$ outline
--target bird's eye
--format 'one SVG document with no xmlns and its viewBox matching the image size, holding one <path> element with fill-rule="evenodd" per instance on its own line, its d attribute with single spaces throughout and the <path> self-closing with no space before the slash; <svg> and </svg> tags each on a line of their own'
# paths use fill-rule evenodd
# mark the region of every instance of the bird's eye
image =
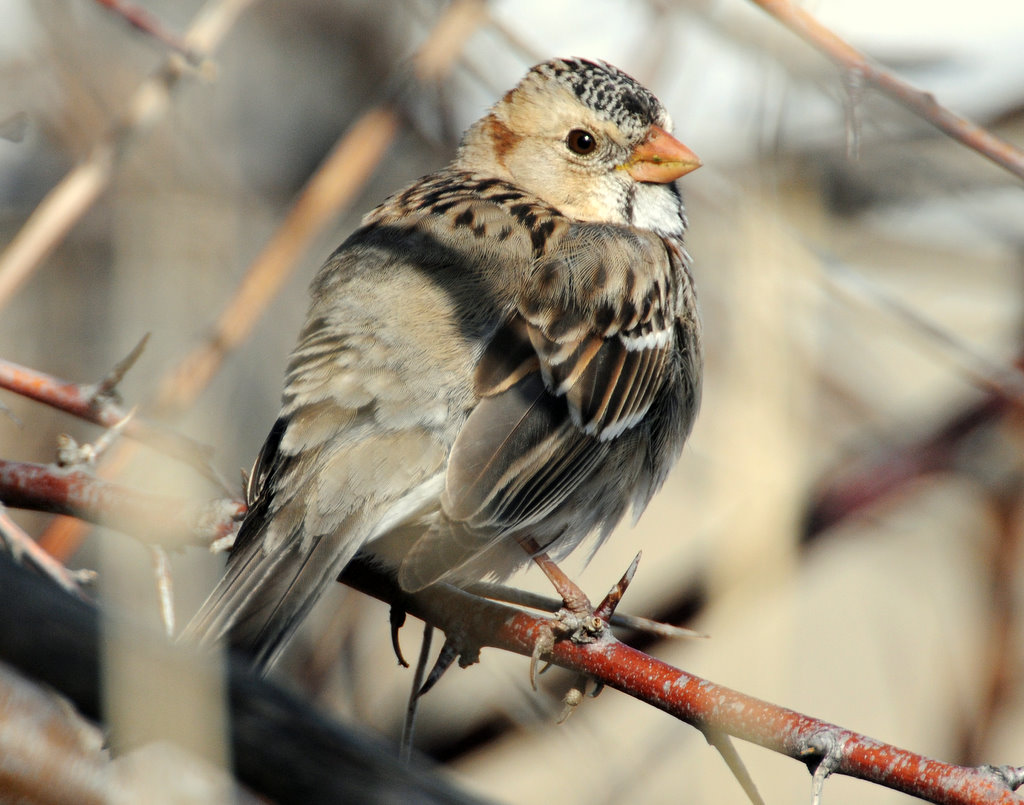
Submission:
<svg viewBox="0 0 1024 805">
<path fill-rule="evenodd" d="M 587 131 L 580 129 L 573 129 L 567 136 L 566 143 L 569 149 L 575 153 L 581 155 L 587 155 L 593 153 L 597 146 L 597 141 L 594 135 Z"/>
</svg>

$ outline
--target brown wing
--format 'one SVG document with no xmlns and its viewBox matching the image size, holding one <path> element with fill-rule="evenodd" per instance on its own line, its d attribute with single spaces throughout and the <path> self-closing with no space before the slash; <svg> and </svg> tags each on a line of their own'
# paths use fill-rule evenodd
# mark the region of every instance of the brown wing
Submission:
<svg viewBox="0 0 1024 805">
<path fill-rule="evenodd" d="M 674 329 L 678 311 L 677 287 L 683 275 L 682 249 L 652 233 L 623 227 L 576 225 L 537 264 L 522 312 L 547 388 L 556 395 L 566 397 L 574 423 L 586 433 L 602 440 L 611 440 L 641 421 L 662 387 L 671 354 L 675 347 Z"/>
<path fill-rule="evenodd" d="M 460 432 L 450 456 L 442 505 L 447 522 L 421 539 L 402 567 L 402 586 L 422 587 L 449 574 L 510 532 L 528 533 L 543 544 L 561 535 L 557 530 L 578 525 L 588 531 L 602 523 L 573 523 L 549 516 L 595 473 L 616 438 L 640 424 L 664 387 L 676 342 L 677 285 L 684 271 L 681 249 L 651 233 L 622 227 L 574 224 L 536 260 L 520 299 L 519 309 L 491 339 L 476 370 L 476 392 L 482 398 Z"/>
</svg>

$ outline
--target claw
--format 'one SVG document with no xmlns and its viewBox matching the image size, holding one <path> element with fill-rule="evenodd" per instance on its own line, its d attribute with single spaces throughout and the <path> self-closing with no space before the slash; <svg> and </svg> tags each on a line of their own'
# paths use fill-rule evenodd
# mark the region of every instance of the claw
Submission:
<svg viewBox="0 0 1024 805">
<path fill-rule="evenodd" d="M 531 657 L 529 669 L 529 676 L 531 687 L 536 692 L 538 688 L 536 678 L 538 674 L 537 667 L 538 663 L 542 656 L 549 653 L 554 646 L 555 638 L 554 629 L 552 625 L 544 628 L 534 647 Z M 544 668 L 540 670 L 541 674 L 551 663 L 547 663 Z"/>
<path fill-rule="evenodd" d="M 447 637 L 440 651 L 434 665 L 417 695 L 419 697 L 425 695 L 440 679 L 443 675 L 459 656 L 459 651 L 454 641 Z"/>
<path fill-rule="evenodd" d="M 392 647 L 397 660 L 400 666 L 404 668 L 408 668 L 409 664 L 405 659 L 401 650 L 399 635 L 400 629 L 405 624 L 407 612 L 397 607 L 392 606 L 389 612 L 390 630 Z"/>
<path fill-rule="evenodd" d="M 563 698 L 563 709 L 557 720 L 558 725 L 564 723 L 576 710 L 585 696 L 587 683 L 589 678 L 584 674 L 578 674 L 573 683 L 566 693 Z"/>
</svg>

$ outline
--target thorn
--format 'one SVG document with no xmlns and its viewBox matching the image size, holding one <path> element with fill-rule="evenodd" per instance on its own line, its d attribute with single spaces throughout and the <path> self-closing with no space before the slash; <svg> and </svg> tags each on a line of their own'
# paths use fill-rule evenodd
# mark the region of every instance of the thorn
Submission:
<svg viewBox="0 0 1024 805">
<path fill-rule="evenodd" d="M 615 613 L 609 618 L 609 624 L 614 627 L 626 628 L 665 639 L 709 639 L 710 635 L 691 629 L 642 617 L 625 614 Z"/>
<path fill-rule="evenodd" d="M 454 641 L 447 637 L 439 653 L 434 665 L 417 695 L 419 697 L 423 696 L 434 686 L 453 663 L 459 655 L 459 651 Z"/>
<path fill-rule="evenodd" d="M 9 418 L 14 425 L 20 428 L 24 427 L 23 421 L 18 418 L 10 408 L 2 403 L 0 403 L 0 412 Z"/>
<path fill-rule="evenodd" d="M 93 444 L 91 448 L 91 461 L 94 463 L 98 457 L 102 455 L 123 432 L 127 425 L 137 412 L 137 406 L 135 406 L 120 420 L 104 432 Z"/>
<path fill-rule="evenodd" d="M 100 437 L 93 443 L 79 445 L 75 439 L 67 434 L 59 434 L 57 438 L 57 451 L 56 460 L 58 465 L 62 467 L 71 467 L 85 464 L 94 465 L 99 457 L 108 449 L 121 434 L 128 423 L 134 415 L 137 409 L 133 408 L 128 414 L 112 426 L 106 429 Z"/>
<path fill-rule="evenodd" d="M 842 758 L 842 748 L 839 740 L 834 730 L 823 729 L 813 734 L 806 739 L 796 755 L 801 758 L 805 758 L 809 768 L 813 768 L 812 777 L 812 805 L 820 805 L 825 781 L 832 773 L 838 769 Z"/>
<path fill-rule="evenodd" d="M 703 728 L 702 731 L 707 742 L 718 751 L 736 780 L 744 791 L 752 805 L 765 805 L 764 801 L 757 789 L 756 785 L 739 755 L 729 735 L 718 730 Z"/>
<path fill-rule="evenodd" d="M 466 591 L 482 597 L 526 607 L 545 612 L 554 613 L 565 603 L 553 597 L 544 596 L 494 583 L 478 582 L 465 587 Z M 653 635 L 662 638 L 697 638 L 706 639 L 710 636 L 704 633 L 643 617 L 615 612 L 608 620 L 609 625 Z"/>
<path fill-rule="evenodd" d="M 92 396 L 94 402 L 99 399 L 116 393 L 116 388 L 126 374 L 139 359 L 150 337 L 150 333 L 146 333 L 126 357 L 119 361 L 111 370 L 96 386 Z"/>
<path fill-rule="evenodd" d="M 406 611 L 392 604 L 389 611 L 389 616 L 391 640 L 393 651 L 400 666 L 404 668 L 410 668 L 409 664 L 405 659 L 401 650 L 399 633 L 402 626 L 405 624 L 407 615 Z"/>
<path fill-rule="evenodd" d="M 614 585 L 594 612 L 594 615 L 607 622 L 611 617 L 626 591 L 636 572 L 642 553 L 638 552 L 625 572 L 618 582 Z"/>
</svg>

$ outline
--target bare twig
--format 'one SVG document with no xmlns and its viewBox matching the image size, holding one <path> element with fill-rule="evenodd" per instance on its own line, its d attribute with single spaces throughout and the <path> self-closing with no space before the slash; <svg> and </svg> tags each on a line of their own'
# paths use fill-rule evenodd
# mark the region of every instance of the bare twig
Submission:
<svg viewBox="0 0 1024 805">
<path fill-rule="evenodd" d="M 162 66 L 139 87 L 129 104 L 128 110 L 93 147 L 88 156 L 65 176 L 46 196 L 0 256 L 0 309 L 6 304 L 49 254 L 109 186 L 115 167 L 132 143 L 147 133 L 165 114 L 170 105 L 171 94 L 190 68 L 185 60 L 177 52 L 166 59 Z M 184 46 L 189 53 L 210 54 L 217 48 L 240 14 L 253 0 L 210 0 L 197 16 L 184 38 Z"/>
<path fill-rule="evenodd" d="M 876 64 L 816 20 L 811 14 L 791 0 L 751 0 L 838 65 L 856 76 L 856 85 L 871 86 L 952 138 L 969 147 L 1019 178 L 1024 179 L 1024 151 L 969 120 L 954 113 L 937 102 L 933 95 L 918 89 Z"/>
<path fill-rule="evenodd" d="M 185 58 L 194 66 L 199 66 L 202 60 L 202 56 L 191 49 L 185 40 L 171 31 L 155 16 L 139 6 L 119 0 L 95 0 L 98 4 L 108 9 L 136 29 L 155 39 Z"/>
</svg>

